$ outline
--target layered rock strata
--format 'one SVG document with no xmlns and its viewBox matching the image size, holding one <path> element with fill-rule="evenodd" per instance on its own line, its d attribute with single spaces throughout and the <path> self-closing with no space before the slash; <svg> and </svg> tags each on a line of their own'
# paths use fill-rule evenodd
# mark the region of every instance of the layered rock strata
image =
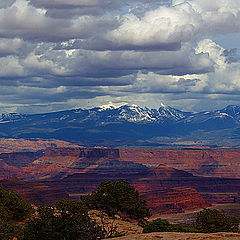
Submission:
<svg viewBox="0 0 240 240">
<path fill-rule="evenodd" d="M 120 156 L 123 161 L 131 161 L 143 164 L 147 166 L 158 166 L 159 164 L 163 164 L 167 166 L 186 171 L 194 174 L 200 176 L 228 178 L 240 178 L 240 148 L 236 148 L 230 149 L 226 148 L 208 149 L 191 148 L 187 149 L 123 149 L 120 150 Z"/>
</svg>

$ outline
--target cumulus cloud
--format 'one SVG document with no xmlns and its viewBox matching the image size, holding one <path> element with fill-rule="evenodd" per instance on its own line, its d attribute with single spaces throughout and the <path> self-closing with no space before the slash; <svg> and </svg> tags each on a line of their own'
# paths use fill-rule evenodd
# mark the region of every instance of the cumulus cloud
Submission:
<svg viewBox="0 0 240 240">
<path fill-rule="evenodd" d="M 26 106 L 31 104 L 45 106 L 49 103 L 56 107 L 77 105 L 80 98 L 85 105 L 88 100 L 96 104 L 103 99 L 129 102 L 134 101 L 149 101 L 144 105 L 152 104 L 157 96 L 178 105 L 177 102 L 195 101 L 194 105 L 198 106 L 196 102 L 207 97 L 211 99 L 223 99 L 223 96 L 235 96 L 240 93 L 239 72 L 240 67 L 238 46 L 223 47 L 215 42 L 219 34 L 240 33 L 240 2 L 236 0 L 221 0 L 217 1 L 201 0 L 161 0 L 130 0 L 126 1 L 110 0 L 51 0 L 6 0 L 0 2 L 0 94 L 0 103 L 10 105 L 14 102 Z M 23 109 L 19 104 L 18 109 Z"/>
<path fill-rule="evenodd" d="M 82 50 L 58 50 L 50 49 L 44 52 L 43 49 L 45 49 L 44 45 L 40 45 L 23 58 L 20 57 L 16 58 L 17 64 L 23 68 L 25 73 L 30 77 L 50 76 L 54 77 L 85 77 L 98 79 L 103 77 L 108 78 L 116 78 L 116 82 L 118 81 L 119 77 L 133 74 L 139 71 L 150 71 L 162 74 L 180 75 L 190 73 L 205 73 L 213 70 L 213 62 L 207 53 L 200 53 L 196 54 L 192 49 L 187 46 L 183 47 L 180 51 L 172 52 L 165 51 L 159 52 L 146 52 L 124 51 L 104 51 L 99 52 Z M 6 58 L 2 58 L 2 62 L 6 61 Z M 100 81 L 98 85 L 102 85 Z"/>
<path fill-rule="evenodd" d="M 88 39 L 78 47 L 97 50 L 124 50 L 122 49 L 131 50 L 172 50 L 174 51 L 180 49 L 182 43 L 197 39 L 203 34 L 217 34 L 239 32 L 240 28 L 238 23 L 240 20 L 240 4 L 233 0 L 223 1 L 203 1 L 194 0 L 190 1 L 173 1 L 173 6 L 171 7 L 161 6 L 156 9 L 146 11 L 143 16 L 139 16 L 133 13 L 120 15 L 120 26 L 99 37 Z"/>
<path fill-rule="evenodd" d="M 207 75 L 208 79 L 207 83 L 208 83 L 205 89 L 205 91 L 214 93 L 225 94 L 239 94 L 240 92 L 240 83 L 239 79 L 240 69 L 240 62 L 234 62 L 230 64 L 228 62 L 228 56 L 224 56 L 225 49 L 220 46 L 211 40 L 207 39 L 202 41 L 201 41 L 198 46 L 197 51 L 202 52 L 208 53 L 210 57 L 215 63 L 215 72 L 210 73 Z"/>
<path fill-rule="evenodd" d="M 21 47 L 23 47 L 23 41 L 20 39 L 0 39 L 0 57 L 3 57 L 9 55 L 16 55 L 18 54 Z"/>
<path fill-rule="evenodd" d="M 44 9 L 36 8 L 32 6 L 25 0 L 17 0 L 8 8 L 4 9 L 0 9 L 0 36 L 6 38 L 22 38 L 26 40 L 49 41 L 55 42 L 62 41 L 67 39 L 80 38 L 86 38 L 97 32 L 102 31 L 113 24 L 109 21 L 109 17 L 105 17 L 97 18 L 93 16 L 80 16 L 74 19 L 59 19 L 53 18 L 46 16 L 46 10 Z"/>
</svg>

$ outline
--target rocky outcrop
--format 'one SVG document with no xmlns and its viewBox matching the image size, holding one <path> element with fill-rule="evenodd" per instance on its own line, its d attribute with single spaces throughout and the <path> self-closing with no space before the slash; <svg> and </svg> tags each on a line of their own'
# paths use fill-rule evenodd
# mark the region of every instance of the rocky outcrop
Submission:
<svg viewBox="0 0 240 240">
<path fill-rule="evenodd" d="M 92 220 L 94 221 L 104 229 L 110 234 L 112 231 L 112 234 L 116 233 L 122 235 L 139 234 L 143 232 L 143 228 L 138 225 L 137 222 L 133 223 L 128 221 L 125 221 L 120 218 L 120 216 L 115 216 L 117 217 L 113 218 L 109 216 L 105 213 L 101 211 L 95 210 L 90 210 L 89 213 L 88 213 Z"/>
</svg>

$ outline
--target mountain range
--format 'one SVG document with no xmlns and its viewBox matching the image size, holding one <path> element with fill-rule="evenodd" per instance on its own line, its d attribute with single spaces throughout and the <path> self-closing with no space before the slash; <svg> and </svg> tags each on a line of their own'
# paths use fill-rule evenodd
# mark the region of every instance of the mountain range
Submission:
<svg viewBox="0 0 240 240">
<path fill-rule="evenodd" d="M 240 106 L 231 105 L 219 110 L 199 112 L 195 113 L 182 111 L 169 106 L 162 105 L 157 109 L 152 109 L 135 105 L 125 105 L 117 107 L 111 104 L 101 106 L 88 109 L 75 109 L 63 111 L 41 114 L 21 114 L 13 113 L 1 114 L 0 119 L 0 137 L 29 138 L 58 139 L 70 141 L 88 145 L 104 145 L 108 146 L 131 145 L 150 145 L 172 144 L 183 145 L 187 144 L 218 145 L 234 146 L 240 144 Z"/>
</svg>

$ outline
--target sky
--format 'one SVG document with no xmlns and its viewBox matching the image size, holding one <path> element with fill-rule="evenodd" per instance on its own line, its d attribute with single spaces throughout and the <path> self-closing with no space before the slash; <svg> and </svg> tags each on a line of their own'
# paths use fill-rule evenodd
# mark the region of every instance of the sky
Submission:
<svg viewBox="0 0 240 240">
<path fill-rule="evenodd" d="M 111 102 L 116 105 L 125 103 L 157 108 L 163 103 L 187 111 L 197 111 L 210 110 L 224 107 L 230 104 L 239 104 L 240 96 L 240 0 L 98 0 L 0 0 L 0 112 L 38 113 L 55 111 L 76 108 L 87 108 L 104 104 Z"/>
</svg>

